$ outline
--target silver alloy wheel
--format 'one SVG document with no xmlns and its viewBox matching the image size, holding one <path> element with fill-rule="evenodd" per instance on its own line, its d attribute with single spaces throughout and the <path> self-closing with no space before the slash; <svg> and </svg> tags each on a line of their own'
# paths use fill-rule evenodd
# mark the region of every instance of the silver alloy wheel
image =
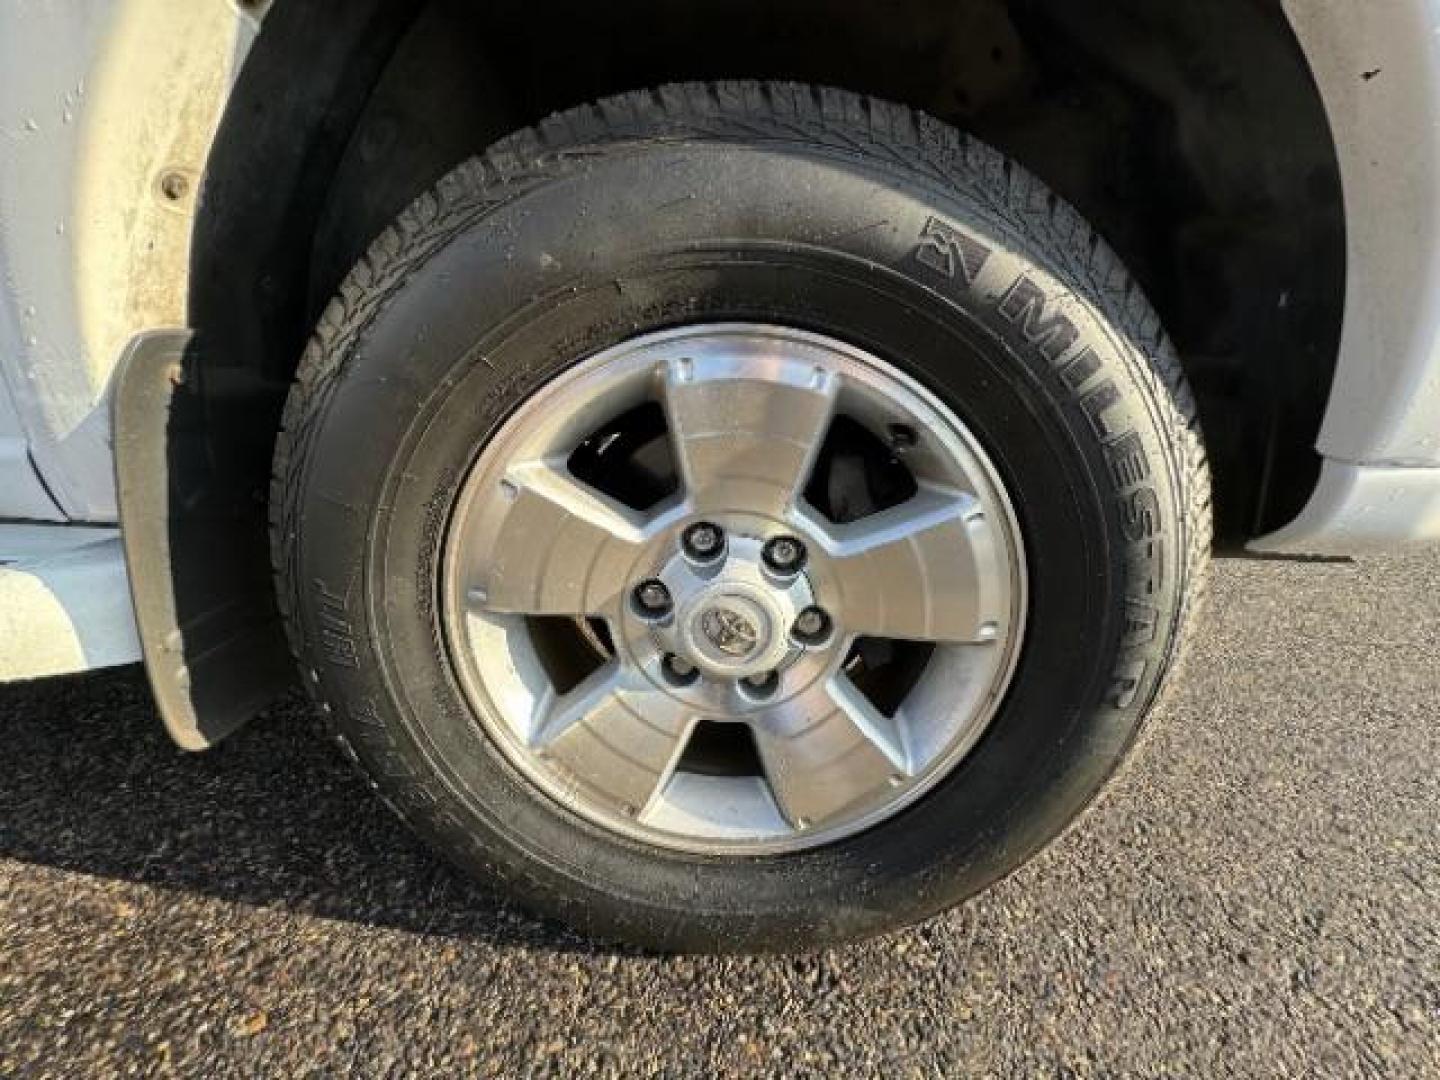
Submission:
<svg viewBox="0 0 1440 1080">
<path fill-rule="evenodd" d="M 985 730 L 1012 674 L 1023 633 L 1026 576 L 1018 524 L 995 467 L 953 412 L 894 366 L 852 346 L 811 333 L 767 325 L 711 324 L 646 335 L 601 353 L 564 372 L 526 401 L 486 446 L 463 486 L 445 543 L 442 587 L 447 644 L 481 727 L 519 771 L 556 802 L 615 832 L 668 848 L 715 854 L 756 854 L 816 846 L 869 827 L 911 803 L 956 766 Z M 891 439 L 915 483 L 906 500 L 844 524 L 828 519 L 803 497 L 826 433 L 839 414 Z M 639 510 L 579 479 L 569 467 L 572 453 L 603 425 L 649 401 L 662 406 L 679 489 L 653 506 Z M 934 647 L 897 707 L 882 709 L 847 674 L 859 638 L 924 643 Z M 701 721 L 747 724 L 760 768 L 739 776 L 684 767 L 685 748 Z M 589 629 L 598 665 L 572 686 L 547 664 L 536 628 L 545 617 L 565 617 Z"/>
</svg>

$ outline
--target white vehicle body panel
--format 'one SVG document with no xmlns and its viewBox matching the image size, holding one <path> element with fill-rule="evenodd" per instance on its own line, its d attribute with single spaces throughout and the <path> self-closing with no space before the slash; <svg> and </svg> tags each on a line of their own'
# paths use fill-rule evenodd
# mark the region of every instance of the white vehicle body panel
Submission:
<svg viewBox="0 0 1440 1080">
<path fill-rule="evenodd" d="M 1440 542 L 1440 258 L 1440 0 L 1374 0 L 1353 4 L 1308 0 L 1289 0 L 1284 4 L 1319 84 L 1337 146 L 1345 201 L 1347 236 L 1347 292 L 1339 360 L 1329 404 L 1317 446 L 1325 459 L 1320 484 L 1300 517 L 1285 528 L 1251 543 L 1252 550 L 1275 553 L 1344 554 L 1414 542 Z"/>
<path fill-rule="evenodd" d="M 118 530 L 71 526 L 0 525 L 0 670 L 0 681 L 64 674 L 138 660 L 140 651 Z"/>
<path fill-rule="evenodd" d="M 110 424 L 110 383 L 127 343 L 148 329 L 185 326 L 195 191 L 233 82 L 258 28 L 258 5 L 243 12 L 230 0 L 11 0 L 0 5 L 0 520 L 117 521 Z M 1345 552 L 1412 541 L 1440 542 L 1440 120 L 1440 0 L 1282 0 L 1322 91 L 1339 152 L 1347 218 L 1348 286 L 1339 365 L 1318 448 L 1326 459 L 1319 489 L 1296 523 L 1251 544 L 1256 550 L 1304 553 Z M 75 594 L 67 589 L 22 587 L 11 578 L 0 646 L 0 678 L 17 676 L 14 634 Z M 90 664 L 135 654 L 120 622 L 75 599 L 72 623 L 82 645 L 68 655 Z M 70 542 L 51 531 L 26 542 L 51 539 L 72 555 Z M 93 633 L 117 634 L 113 648 L 97 644 Z M 114 595 L 129 600 L 122 571 Z M 30 673 L 65 664 L 50 658 Z"/>
<path fill-rule="evenodd" d="M 44 4 L 21 0 L 0 5 L 0 348 L 0 374 L 18 415 L 19 431 L 7 430 L 0 412 L 0 439 L 24 435 L 30 455 L 64 514 L 75 521 L 112 523 L 117 520 L 110 434 L 109 383 L 128 340 L 147 328 L 185 325 L 194 193 L 229 90 L 257 24 L 225 0 L 69 0 Z M 0 488 L 0 519 L 28 516 L 8 485 Z M 185 196 L 167 199 L 160 184 L 170 174 L 184 180 Z"/>
<path fill-rule="evenodd" d="M 1339 153 L 1348 235 L 1348 285 L 1339 364 L 1318 448 L 1329 458 L 1366 465 L 1440 465 L 1440 217 L 1440 3 L 1435 0 L 1368 0 L 1364 3 L 1289 0 L 1286 6 L 1320 88 Z"/>
<path fill-rule="evenodd" d="M 1302 515 L 1288 526 L 1251 544 L 1251 548 L 1263 552 L 1309 554 L 1353 554 L 1396 547 L 1397 537 L 1430 540 L 1440 536 L 1440 469 L 1384 465 L 1358 465 L 1325 459 L 1320 485 Z"/>
<path fill-rule="evenodd" d="M 29 445 L 16 410 L 11 402 L 8 387 L 0 380 L 0 491 L 3 495 L 5 511 L 9 518 L 36 521 L 63 521 L 64 516 L 45 488 L 30 458 Z"/>
</svg>

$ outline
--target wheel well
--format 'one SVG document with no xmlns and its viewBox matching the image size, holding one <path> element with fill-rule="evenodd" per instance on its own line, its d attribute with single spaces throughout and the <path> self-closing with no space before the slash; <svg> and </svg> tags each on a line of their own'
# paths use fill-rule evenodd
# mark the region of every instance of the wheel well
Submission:
<svg viewBox="0 0 1440 1080">
<path fill-rule="evenodd" d="M 1280 525 L 1300 510 L 1319 473 L 1314 443 L 1335 367 L 1344 291 L 1344 224 L 1338 166 L 1323 105 L 1288 23 L 1275 0 L 1221 0 L 1202 6 L 1102 0 L 703 0 L 680 6 L 647 0 L 597 4 L 388 0 L 275 0 L 240 78 L 211 155 L 195 235 L 190 313 L 213 433 L 240 482 L 263 489 L 283 395 L 318 312 L 373 236 L 439 177 L 498 137 L 556 110 L 606 94 L 675 80 L 734 77 L 791 79 L 839 86 L 915 106 L 982 137 L 1029 168 L 1081 211 L 1122 255 L 1161 313 L 1198 395 L 1214 470 L 1220 534 L 1232 542 Z"/>
</svg>

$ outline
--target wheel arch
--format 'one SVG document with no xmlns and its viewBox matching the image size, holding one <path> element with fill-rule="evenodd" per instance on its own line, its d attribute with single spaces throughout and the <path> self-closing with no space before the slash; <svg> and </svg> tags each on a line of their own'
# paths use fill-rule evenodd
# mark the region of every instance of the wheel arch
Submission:
<svg viewBox="0 0 1440 1080">
<path fill-rule="evenodd" d="M 1166 318 L 1203 401 L 1226 537 L 1241 541 L 1294 516 L 1314 486 L 1320 463 L 1314 447 L 1337 353 L 1344 288 L 1344 221 L 1335 142 L 1304 57 L 1278 4 L 1231 0 L 1199 17 L 1136 3 L 1096 5 L 1100 20 L 1051 0 L 904 0 L 877 29 L 862 2 L 828 8 L 820 31 L 815 0 L 792 0 L 776 10 L 768 45 L 742 28 L 754 19 L 708 20 L 704 3 L 665 31 L 694 49 L 644 50 L 635 35 L 647 3 L 629 0 L 603 17 L 596 9 L 502 3 L 486 8 L 451 0 L 420 5 L 364 0 L 338 6 L 307 0 L 250 5 L 265 22 L 238 75 L 207 156 L 190 244 L 186 320 L 194 333 L 182 366 L 203 435 L 190 452 L 217 464 L 207 482 L 226 506 L 255 525 L 255 549 L 229 579 L 253 583 L 264 560 L 263 503 L 275 433 L 289 380 L 318 310 L 374 232 L 436 178 L 498 135 L 581 99 L 670 79 L 744 74 L 834 83 L 928 109 L 1014 155 L 1092 219 L 1126 258 Z M 1256 248 L 1246 236 L 1274 226 L 1289 199 L 1301 200 L 1303 218 Z M 1203 307 L 1218 295 L 1230 323 L 1206 338 Z M 1265 117 L 1265 102 L 1299 110 L 1286 132 Z M 1265 344 L 1241 341 L 1237 328 L 1261 320 Z M 1106 129 L 1118 115 L 1126 152 L 1117 159 Z M 1309 278 L 1302 296 L 1283 284 L 1298 266 Z M 1114 187 L 1138 159 L 1141 188 Z M 406 139 L 403 122 L 424 117 L 421 134 Z M 1147 241 L 1158 214 L 1166 241 Z M 430 109 L 438 94 L 462 108 Z"/>
<path fill-rule="evenodd" d="M 815 0 L 768 5 L 764 35 L 739 15 L 722 20 L 702 2 L 685 17 L 648 22 L 647 0 L 631 0 L 602 12 L 588 5 L 359 2 L 336 11 L 313 0 L 277 0 L 237 84 L 209 161 L 193 247 L 189 312 L 206 364 L 264 384 L 270 419 L 318 312 L 374 235 L 445 172 L 501 135 L 579 101 L 665 81 L 742 75 L 830 84 L 924 109 L 984 139 L 1027 166 L 1082 212 L 1120 252 L 1162 314 L 1200 397 L 1216 469 L 1220 533 L 1236 543 L 1284 523 L 1299 511 L 1320 473 L 1315 446 L 1335 367 L 1345 293 L 1345 220 L 1336 150 L 1324 105 L 1286 16 L 1278 3 L 1226 0 L 1197 15 L 1189 6 L 1017 0 L 903 0 L 897 5 L 827 4 L 823 28 Z M 1301 24 L 1313 30 L 1325 17 L 1307 11 Z M 252 431 L 263 443 L 274 426 L 257 422 Z"/>
</svg>

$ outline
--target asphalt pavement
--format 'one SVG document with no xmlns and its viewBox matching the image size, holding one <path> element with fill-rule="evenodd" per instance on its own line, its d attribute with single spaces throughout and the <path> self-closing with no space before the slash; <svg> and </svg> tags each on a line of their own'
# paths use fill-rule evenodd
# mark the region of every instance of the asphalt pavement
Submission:
<svg viewBox="0 0 1440 1080">
<path fill-rule="evenodd" d="M 138 669 L 0 688 L 0 1076 L 604 1075 L 730 1076 L 1440 1075 L 1440 556 L 1343 563 L 1219 562 L 1201 628 L 1180 682 L 1121 777 L 1078 824 L 1031 865 L 959 910 L 912 931 L 824 954 L 789 958 L 660 958 L 605 949 L 523 914 L 448 869 L 409 837 L 316 732 L 305 704 L 287 701 L 213 754 L 187 756 L 167 744 Z"/>
</svg>

